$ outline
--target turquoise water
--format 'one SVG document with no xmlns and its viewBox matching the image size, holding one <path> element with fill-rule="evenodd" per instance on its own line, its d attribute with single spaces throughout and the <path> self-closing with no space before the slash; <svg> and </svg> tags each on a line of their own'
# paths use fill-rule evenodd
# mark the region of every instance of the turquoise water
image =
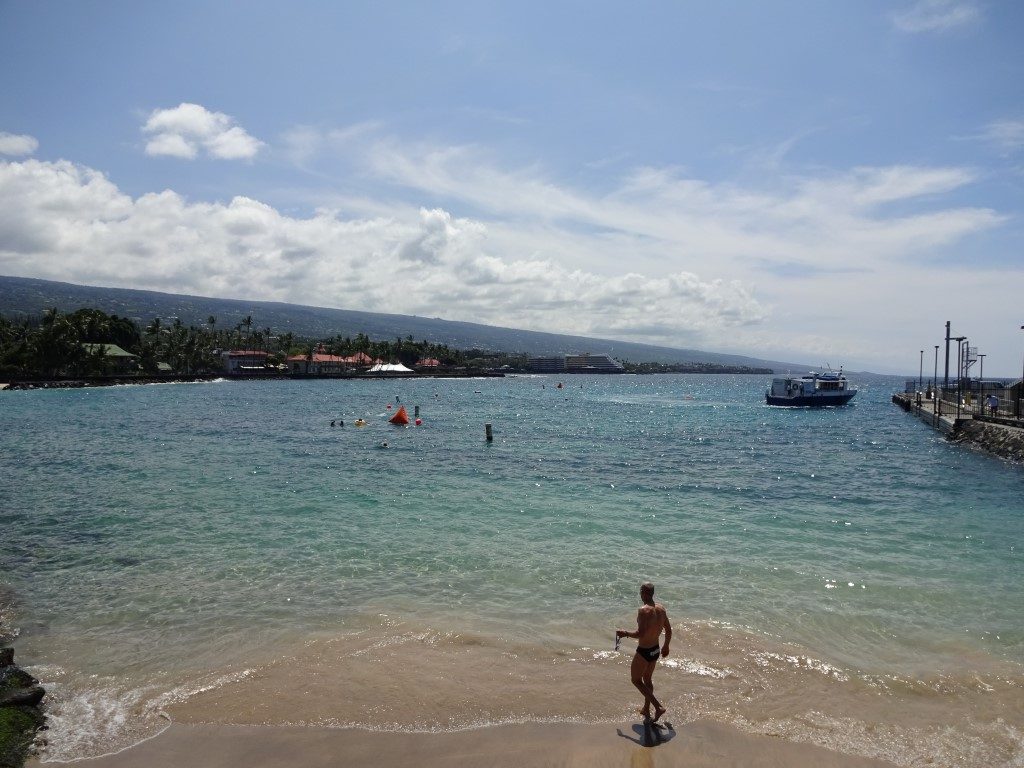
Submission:
<svg viewBox="0 0 1024 768">
<path fill-rule="evenodd" d="M 844 676 L 925 684 L 954 691 L 939 707 L 973 739 L 998 720 L 1010 724 L 998 737 L 1001 759 L 1019 759 L 1024 655 L 1024 594 L 1020 552 L 1024 542 L 1024 470 L 947 441 L 888 402 L 901 379 L 863 376 L 853 406 L 822 410 L 768 408 L 762 398 L 769 376 L 582 377 L 518 377 L 480 380 L 243 382 L 2 393 L 0 400 L 0 620 L 15 638 L 19 659 L 48 676 L 67 710 L 51 738 L 55 755 L 64 758 L 102 751 L 104 744 L 78 742 L 71 700 L 89 690 L 91 674 L 123 692 L 171 688 L 382 613 L 422 624 L 557 648 L 605 647 L 611 627 L 630 621 L 640 581 L 653 580 L 673 619 L 696 632 L 693 648 L 719 647 L 725 632 L 746 637 L 731 666 L 778 642 Z M 385 422 L 398 397 L 410 409 L 419 404 L 424 426 L 396 429 Z M 984 689 L 994 689 L 990 713 L 967 724 L 959 710 Z M 494 443 L 484 441 L 484 422 L 493 423 Z"/>
</svg>

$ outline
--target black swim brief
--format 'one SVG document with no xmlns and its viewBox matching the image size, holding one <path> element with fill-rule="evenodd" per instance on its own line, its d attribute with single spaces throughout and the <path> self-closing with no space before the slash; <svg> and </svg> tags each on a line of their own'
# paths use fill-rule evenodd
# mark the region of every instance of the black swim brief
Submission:
<svg viewBox="0 0 1024 768">
<path fill-rule="evenodd" d="M 636 653 L 640 655 L 649 662 L 656 661 L 660 655 L 660 648 L 657 644 L 649 647 L 638 647 Z"/>
</svg>

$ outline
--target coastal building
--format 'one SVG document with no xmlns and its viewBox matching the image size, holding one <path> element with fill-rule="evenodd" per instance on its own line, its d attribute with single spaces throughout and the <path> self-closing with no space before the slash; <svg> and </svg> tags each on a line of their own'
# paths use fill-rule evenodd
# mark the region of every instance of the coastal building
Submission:
<svg viewBox="0 0 1024 768">
<path fill-rule="evenodd" d="M 382 362 L 379 360 L 375 360 L 367 354 L 363 352 L 356 352 L 356 353 L 343 359 L 346 364 L 359 367 L 360 366 L 368 366 L 372 365 L 376 362 Z"/>
<path fill-rule="evenodd" d="M 230 375 L 246 375 L 268 373 L 274 371 L 266 365 L 269 355 L 266 351 L 254 350 L 233 350 L 220 353 L 225 372 Z"/>
<path fill-rule="evenodd" d="M 286 360 L 289 372 L 293 374 L 316 375 L 328 375 L 341 373 L 348 369 L 350 362 L 350 358 L 319 352 L 311 354 L 289 356 Z"/>
<path fill-rule="evenodd" d="M 530 371 L 540 373 L 620 373 L 625 370 L 619 362 L 604 354 L 593 354 L 585 353 L 571 355 L 536 357 L 529 358 L 528 365 Z"/>
<path fill-rule="evenodd" d="M 566 371 L 571 372 L 604 373 L 621 373 L 624 369 L 622 364 L 605 354 L 584 354 L 566 356 Z"/>
<path fill-rule="evenodd" d="M 564 356 L 550 356 L 532 357 L 528 359 L 528 367 L 531 372 L 544 373 L 562 373 L 566 372 L 566 357 Z"/>
<path fill-rule="evenodd" d="M 441 365 L 440 361 L 434 358 L 422 358 L 415 363 L 415 368 L 437 368 Z"/>
<path fill-rule="evenodd" d="M 104 373 L 115 375 L 127 374 L 136 372 L 139 367 L 139 356 L 128 352 L 116 344 L 84 343 L 80 345 L 89 357 L 102 357 L 102 368 Z"/>
</svg>

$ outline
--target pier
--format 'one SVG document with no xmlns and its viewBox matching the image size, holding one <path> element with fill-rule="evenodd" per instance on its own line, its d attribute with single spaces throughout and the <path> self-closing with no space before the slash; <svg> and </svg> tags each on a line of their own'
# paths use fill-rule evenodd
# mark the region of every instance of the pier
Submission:
<svg viewBox="0 0 1024 768">
<path fill-rule="evenodd" d="M 983 402 L 979 397 L 958 401 L 958 391 L 950 390 L 943 399 L 941 388 L 930 397 L 920 392 L 899 392 L 892 395 L 892 402 L 904 410 L 918 417 L 954 441 L 968 443 L 994 455 L 1017 462 L 1024 462 L 1024 418 L 1013 415 L 1011 409 L 998 408 L 995 413 L 987 413 Z"/>
</svg>

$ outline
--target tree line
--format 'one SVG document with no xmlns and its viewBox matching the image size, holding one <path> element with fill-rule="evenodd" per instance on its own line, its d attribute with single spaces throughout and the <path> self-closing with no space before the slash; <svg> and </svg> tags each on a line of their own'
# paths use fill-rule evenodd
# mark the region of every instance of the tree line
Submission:
<svg viewBox="0 0 1024 768">
<path fill-rule="evenodd" d="M 179 319 L 155 318 L 142 328 L 131 319 L 107 314 L 99 309 L 84 308 L 65 314 L 52 307 L 39 317 L 14 320 L 0 316 L 0 377 L 13 380 L 48 379 L 102 376 L 125 372 L 125 363 L 110 357 L 113 345 L 136 357 L 130 366 L 142 376 L 163 373 L 186 375 L 220 372 L 223 367 L 219 354 L 228 350 L 255 350 L 267 353 L 268 365 L 282 365 L 288 356 L 322 353 L 350 357 L 361 351 L 373 359 L 412 365 L 424 358 L 435 358 L 443 367 L 484 367 L 498 359 L 516 359 L 520 357 L 473 350 L 459 350 L 407 336 L 393 340 L 374 340 L 362 333 L 325 339 L 304 339 L 290 332 L 276 333 L 269 327 L 260 328 L 250 315 L 228 325 L 209 315 L 205 324 L 187 326 Z"/>
</svg>

